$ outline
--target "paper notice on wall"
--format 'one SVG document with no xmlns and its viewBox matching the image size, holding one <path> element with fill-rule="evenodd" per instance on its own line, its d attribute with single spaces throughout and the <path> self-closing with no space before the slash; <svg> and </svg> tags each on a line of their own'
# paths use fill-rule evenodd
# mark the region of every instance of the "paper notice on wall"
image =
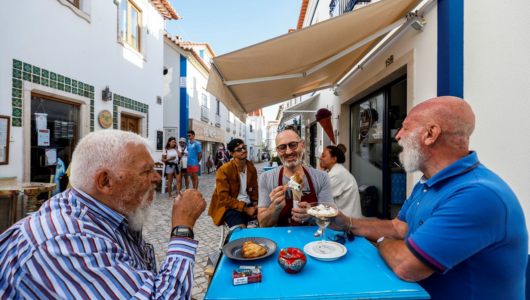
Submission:
<svg viewBox="0 0 530 300">
<path fill-rule="evenodd" d="M 38 146 L 49 146 L 50 144 L 50 131 L 47 129 L 39 129 L 38 132 Z"/>
<path fill-rule="evenodd" d="M 47 165 L 56 165 L 57 163 L 57 154 L 56 149 L 46 149 L 45 152 L 47 159 Z"/>
<path fill-rule="evenodd" d="M 47 129 L 47 114 L 43 113 L 35 113 L 36 123 L 36 127 L 37 131 L 40 129 Z"/>
<path fill-rule="evenodd" d="M 187 86 L 187 82 L 186 77 L 180 77 L 180 88 L 186 88 Z"/>
</svg>

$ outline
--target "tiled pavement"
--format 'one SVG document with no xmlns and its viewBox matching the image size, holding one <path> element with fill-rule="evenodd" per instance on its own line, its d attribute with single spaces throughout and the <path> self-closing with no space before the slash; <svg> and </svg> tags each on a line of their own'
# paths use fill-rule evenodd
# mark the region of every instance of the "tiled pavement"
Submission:
<svg viewBox="0 0 530 300">
<path fill-rule="evenodd" d="M 214 252 L 220 240 L 220 228 L 216 227 L 207 213 L 211 197 L 215 188 L 215 173 L 210 174 L 204 174 L 199 177 L 199 191 L 202 193 L 208 204 L 207 208 L 197 221 L 194 228 L 195 239 L 199 241 L 195 262 L 194 277 L 194 287 L 191 295 L 198 300 L 203 300 L 207 287 L 207 278 L 204 273 L 208 255 Z M 164 195 L 157 193 L 155 201 L 155 206 L 151 218 L 152 221 L 145 225 L 143 231 L 146 241 L 154 245 L 158 268 L 165 259 L 168 245 L 171 228 L 171 215 L 173 200 Z M 259 176 L 263 171 L 263 167 L 268 166 L 268 163 L 255 164 Z"/>
</svg>

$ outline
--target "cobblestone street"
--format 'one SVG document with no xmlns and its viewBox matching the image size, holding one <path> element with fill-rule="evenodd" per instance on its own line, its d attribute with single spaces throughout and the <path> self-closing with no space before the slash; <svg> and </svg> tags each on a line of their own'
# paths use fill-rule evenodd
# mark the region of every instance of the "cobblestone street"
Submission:
<svg viewBox="0 0 530 300">
<path fill-rule="evenodd" d="M 207 278 L 204 274 L 205 267 L 207 262 L 208 255 L 215 251 L 220 239 L 220 229 L 214 225 L 207 213 L 211 197 L 215 188 L 215 173 L 204 174 L 199 177 L 199 190 L 203 195 L 208 205 L 206 209 L 196 222 L 194 229 L 195 238 L 199 243 L 195 259 L 194 280 L 194 287 L 192 292 L 192 296 L 199 300 L 204 298 L 207 288 Z M 152 222 L 144 226 L 144 236 L 147 242 L 154 245 L 157 262 L 159 269 L 161 264 L 165 259 L 168 245 L 171 228 L 171 216 L 173 200 L 168 198 L 166 194 L 156 193 L 155 206 L 151 218 Z M 263 171 L 264 167 L 268 166 L 268 162 L 255 164 L 259 176 Z"/>
</svg>

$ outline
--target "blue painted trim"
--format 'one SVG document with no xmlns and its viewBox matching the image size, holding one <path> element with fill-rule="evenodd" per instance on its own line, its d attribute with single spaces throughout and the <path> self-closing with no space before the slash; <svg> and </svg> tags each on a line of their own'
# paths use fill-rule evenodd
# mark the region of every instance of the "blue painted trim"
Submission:
<svg viewBox="0 0 530 300">
<path fill-rule="evenodd" d="M 438 46 L 437 69 L 437 95 L 442 96 L 449 95 L 463 98 L 464 80 L 464 0 L 438 0 Z"/>
<path fill-rule="evenodd" d="M 312 25 L 314 16 L 317 9 L 318 8 L 319 0 L 317 0 L 317 2 L 315 6 L 315 8 L 313 12 L 309 26 L 310 26 Z"/>
<path fill-rule="evenodd" d="M 189 126 L 189 96 L 187 92 L 187 87 L 180 87 L 179 95 L 180 97 L 180 124 L 179 129 L 180 133 L 180 137 L 185 137 L 187 141 L 187 133 Z M 187 77 L 187 60 L 184 56 L 180 55 L 180 77 Z M 180 78 L 178 79 L 180 83 Z"/>
</svg>

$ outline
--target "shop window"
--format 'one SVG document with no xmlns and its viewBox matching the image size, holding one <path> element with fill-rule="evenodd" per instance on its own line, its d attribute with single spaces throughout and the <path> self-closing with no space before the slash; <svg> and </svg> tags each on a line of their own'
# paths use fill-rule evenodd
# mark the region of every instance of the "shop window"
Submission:
<svg viewBox="0 0 530 300">
<path fill-rule="evenodd" d="M 122 40 L 140 52 L 140 43 L 141 21 L 141 12 L 131 1 L 127 0 L 123 0 L 120 4 L 119 34 Z"/>
</svg>

